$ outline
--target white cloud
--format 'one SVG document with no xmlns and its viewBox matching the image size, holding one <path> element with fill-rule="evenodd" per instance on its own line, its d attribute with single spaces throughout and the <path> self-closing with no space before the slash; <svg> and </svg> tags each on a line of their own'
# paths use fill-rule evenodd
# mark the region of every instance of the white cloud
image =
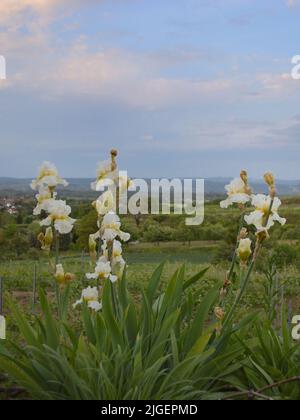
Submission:
<svg viewBox="0 0 300 420">
<path fill-rule="evenodd" d="M 282 96 L 291 95 L 298 92 L 299 83 L 293 79 L 291 73 L 258 73 L 257 76 L 257 80 L 261 86 L 261 90 L 258 94 L 265 98 L 272 97 L 282 98 Z"/>
<path fill-rule="evenodd" d="M 0 39 L 16 62 L 15 71 L 9 78 L 10 84 L 21 90 L 31 91 L 36 95 L 54 99 L 73 96 L 88 96 L 97 98 L 103 102 L 120 104 L 131 107 L 145 107 L 151 109 L 163 107 L 182 107 L 187 105 L 202 104 L 218 101 L 229 104 L 239 101 L 262 101 L 268 99 L 281 99 L 285 96 L 297 94 L 299 84 L 293 80 L 290 74 L 272 73 L 254 73 L 250 74 L 236 73 L 208 78 L 200 77 L 196 78 L 170 77 L 163 76 L 166 65 L 165 58 L 161 60 L 159 54 L 136 53 L 120 49 L 105 48 L 96 50 L 91 50 L 86 39 L 82 37 L 70 47 L 54 48 L 51 35 L 42 31 L 38 28 L 34 34 L 21 38 L 15 34 L 0 34 Z"/>
<path fill-rule="evenodd" d="M 298 6 L 300 4 L 299 0 L 286 0 L 287 5 L 290 9 L 291 8 Z"/>
<path fill-rule="evenodd" d="M 40 15 L 44 15 L 48 14 L 53 11 L 54 8 L 69 1 L 67 0 L 5 0 L 1 0 L 0 7 L 0 22 L 3 24 L 10 24 L 17 21 L 21 18 L 24 13 L 30 12 L 34 12 Z"/>
<path fill-rule="evenodd" d="M 47 28 L 48 19 L 55 15 L 61 6 L 70 6 L 74 11 L 74 5 L 91 4 L 97 0 L 23 0 L 0 0 L 0 19 L 5 21 L 21 16 L 26 23 L 28 31 L 20 31 L 17 25 L 8 26 L 8 30 L 0 33 L 0 44 L 5 50 L 0 52 L 9 57 L 9 87 L 15 87 L 20 90 L 32 91 L 33 94 L 52 99 L 75 95 L 90 96 L 98 98 L 103 101 L 121 104 L 132 107 L 146 107 L 152 109 L 171 106 L 177 107 L 196 104 L 203 104 L 213 101 L 220 101 L 227 103 L 244 100 L 262 100 L 270 98 L 280 98 L 284 95 L 293 94 L 296 89 L 295 83 L 288 74 L 257 73 L 245 74 L 235 71 L 231 73 L 205 77 L 166 76 L 165 69 L 181 66 L 191 61 L 207 64 L 213 58 L 200 51 L 172 51 L 169 55 L 164 52 L 136 53 L 127 50 L 100 47 L 96 50 L 89 48 L 89 40 L 83 36 L 71 44 L 66 44 Z M 34 11 L 37 15 L 28 20 L 22 15 L 29 10 Z"/>
<path fill-rule="evenodd" d="M 188 103 L 193 103 L 220 97 L 220 95 L 227 95 L 235 86 L 234 80 L 224 78 L 208 79 L 196 79 L 168 78 L 162 75 L 162 70 L 166 67 L 165 58 L 161 61 L 161 56 L 143 53 L 136 53 L 119 49 L 101 49 L 92 52 L 88 47 L 85 37 L 82 37 L 69 48 L 53 48 L 50 34 L 42 32 L 38 29 L 35 34 L 22 38 L 15 34 L 2 34 L 0 37 L 10 55 L 15 58 L 17 71 L 10 75 L 10 82 L 21 90 L 29 90 L 38 95 L 55 98 L 73 95 L 86 95 L 101 98 L 105 101 L 122 104 L 133 107 L 144 107 L 153 108 L 172 105 L 178 106 Z"/>
<path fill-rule="evenodd" d="M 0 24 L 9 28 L 27 27 L 34 25 L 42 25 L 45 30 L 49 24 L 59 17 L 65 16 L 77 10 L 78 7 L 83 6 L 85 7 L 96 4 L 103 0 L 0 0 Z"/>
<path fill-rule="evenodd" d="M 297 145 L 300 129 L 300 125 L 299 120 L 293 119 L 288 119 L 275 122 L 270 120 L 261 120 L 234 118 L 220 119 L 211 118 L 207 119 L 199 117 L 198 121 L 195 120 L 189 124 L 184 121 L 174 122 L 173 126 L 162 135 L 160 141 L 155 141 L 148 145 L 144 142 L 141 146 L 146 149 L 169 150 L 181 152 L 190 151 L 190 152 L 223 151 L 232 151 L 233 155 L 239 152 L 252 150 L 257 152 L 258 156 L 267 150 L 271 150 L 272 153 Z"/>
<path fill-rule="evenodd" d="M 141 107 L 154 108 L 172 106 L 178 107 L 221 100 L 225 103 L 233 103 L 241 100 L 262 101 L 268 99 L 281 99 L 285 96 L 297 94 L 297 86 L 290 74 L 270 73 L 234 74 L 220 77 L 200 78 L 175 78 L 163 76 L 164 62 L 160 61 L 159 56 L 155 56 L 118 49 L 104 49 L 100 51 L 90 51 L 83 39 L 73 45 L 69 50 L 65 50 L 56 57 L 49 55 L 53 59 L 44 61 L 39 57 L 39 65 L 31 69 L 31 80 L 28 73 L 23 73 L 24 81 L 21 76 L 18 85 L 23 82 L 26 88 L 36 89 L 43 95 L 55 97 L 78 95 L 97 97 L 104 101 L 126 105 L 132 107 Z M 41 37 L 41 44 L 46 41 Z M 48 50 L 52 50 L 48 45 Z"/>
</svg>

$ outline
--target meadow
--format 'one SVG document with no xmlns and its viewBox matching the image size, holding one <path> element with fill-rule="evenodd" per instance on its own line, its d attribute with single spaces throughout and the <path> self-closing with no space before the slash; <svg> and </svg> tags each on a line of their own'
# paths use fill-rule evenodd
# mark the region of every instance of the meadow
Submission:
<svg viewBox="0 0 300 420">
<path fill-rule="evenodd" d="M 213 241 L 202 241 L 189 244 L 175 243 L 163 243 L 158 246 L 150 243 L 129 246 L 125 253 L 127 264 L 127 277 L 129 290 L 139 307 L 142 299 L 141 290 L 146 290 L 152 274 L 160 263 L 164 262 L 164 270 L 162 276 L 161 286 L 162 290 L 176 270 L 184 264 L 186 268 L 186 273 L 189 278 L 208 268 L 206 275 L 194 288 L 194 294 L 199 292 L 199 298 L 203 297 L 216 285 L 220 287 L 226 275 L 226 267 L 227 261 L 221 261 L 214 263 L 220 243 Z M 38 260 L 9 261 L 1 264 L 1 276 L 3 280 L 3 293 L 4 313 L 7 317 L 7 333 L 13 341 L 21 340 L 20 332 L 9 310 L 8 303 L 11 299 L 25 312 L 30 319 L 40 313 L 37 304 L 39 300 L 36 290 L 36 302 L 33 307 L 33 287 L 40 288 L 47 291 L 48 300 L 55 305 L 55 299 L 53 277 L 45 259 Z M 272 322 L 280 329 L 282 304 L 286 309 L 289 326 L 293 316 L 300 312 L 300 273 L 297 267 L 291 263 L 282 267 L 276 274 L 277 287 L 283 286 L 277 296 L 278 289 L 273 291 L 267 288 L 268 282 L 267 277 L 260 268 L 254 275 L 252 281 L 236 315 L 236 319 L 242 318 L 255 310 L 259 310 L 262 318 L 266 319 L 265 315 L 275 305 L 276 314 Z M 87 284 L 84 273 L 91 269 L 91 263 L 88 255 L 70 255 L 69 253 L 62 258 L 66 270 L 71 270 L 77 277 L 71 288 L 72 302 L 78 296 L 79 290 Z M 21 388 L 2 371 L 0 378 L 0 399 L 31 399 L 31 395 Z M 72 321 L 75 325 L 78 321 L 72 314 Z M 287 372 L 283 372 L 278 378 L 288 376 Z M 289 388 L 285 397 L 289 399 Z M 218 395 L 211 396 L 218 399 Z"/>
<path fill-rule="evenodd" d="M 187 274 L 191 276 L 208 267 L 207 275 L 197 287 L 203 294 L 211 287 L 222 282 L 226 276 L 227 264 L 226 258 L 222 260 L 218 255 L 220 248 L 227 247 L 222 241 L 199 241 L 184 244 L 179 242 L 164 242 L 159 244 L 147 243 L 142 243 L 128 246 L 124 253 L 127 264 L 127 273 L 128 287 L 133 294 L 138 297 L 141 290 L 146 288 L 148 280 L 159 264 L 164 263 L 164 271 L 162 277 L 162 284 L 166 283 L 172 274 L 183 265 L 185 265 Z M 30 312 L 32 305 L 34 288 L 41 287 L 52 292 L 54 283 L 53 276 L 47 260 L 42 258 L 38 260 L 29 259 L 21 260 L 12 260 L 1 263 L 0 273 L 3 283 L 3 291 L 4 314 L 7 311 L 6 299 L 12 296 Z M 298 262 L 288 255 L 277 257 L 283 259 L 277 272 L 277 278 L 282 287 L 280 294 L 280 299 L 286 302 L 289 310 L 289 319 L 294 314 L 300 312 L 300 273 Z M 250 310 L 264 307 L 265 292 L 264 287 L 266 277 L 263 269 L 271 256 L 272 252 L 267 252 L 259 264 L 247 294 L 244 298 L 243 312 Z M 78 289 L 88 283 L 85 277 L 85 273 L 92 269 L 89 255 L 67 252 L 61 259 L 67 272 L 71 271 L 77 276 L 73 286 L 74 296 Z M 296 247 L 291 241 L 281 241 L 283 249 Z"/>
</svg>

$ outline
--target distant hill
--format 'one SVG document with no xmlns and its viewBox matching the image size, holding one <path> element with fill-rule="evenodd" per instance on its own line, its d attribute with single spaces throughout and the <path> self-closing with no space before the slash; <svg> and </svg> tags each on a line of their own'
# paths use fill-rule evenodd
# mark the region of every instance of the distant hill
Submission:
<svg viewBox="0 0 300 420">
<path fill-rule="evenodd" d="M 300 181 L 294 180 L 284 181 L 286 180 L 277 180 L 276 184 L 278 193 L 279 195 L 283 196 L 290 195 L 288 196 L 296 195 L 300 195 Z M 223 195 L 224 193 L 224 187 L 232 180 L 228 178 L 209 178 L 205 180 L 205 187 L 206 193 L 210 194 L 214 194 Z M 267 193 L 268 190 L 266 185 L 263 181 L 257 180 L 250 180 L 251 186 L 256 193 Z"/>
<path fill-rule="evenodd" d="M 0 196 L 12 196 L 33 195 L 33 191 L 31 190 L 29 185 L 32 179 L 21 179 L 0 177 Z M 93 197 L 97 194 L 90 190 L 90 185 L 93 180 L 84 178 L 74 178 L 68 180 L 69 186 L 63 189 L 63 196 L 67 196 L 73 198 L 80 198 Z M 207 178 L 205 181 L 205 189 L 206 195 L 215 196 L 220 196 L 225 194 L 224 189 L 225 185 L 229 183 L 231 179 L 227 178 Z M 300 181 L 292 181 L 278 180 L 277 185 L 278 194 L 283 196 L 300 195 Z M 266 185 L 261 181 L 253 180 L 251 184 L 255 192 L 266 193 L 267 189 Z M 151 182 L 147 179 L 148 184 Z"/>
<path fill-rule="evenodd" d="M 33 179 L 20 179 L 14 178 L 0 177 L 0 196 L 7 196 L 11 197 L 13 196 L 34 195 L 34 191 L 30 188 L 30 184 Z M 90 185 L 93 180 L 91 179 L 74 179 L 68 179 L 69 185 L 67 188 L 58 188 L 62 193 L 62 195 L 68 197 L 77 198 L 94 197 L 95 193 L 90 189 Z"/>
</svg>

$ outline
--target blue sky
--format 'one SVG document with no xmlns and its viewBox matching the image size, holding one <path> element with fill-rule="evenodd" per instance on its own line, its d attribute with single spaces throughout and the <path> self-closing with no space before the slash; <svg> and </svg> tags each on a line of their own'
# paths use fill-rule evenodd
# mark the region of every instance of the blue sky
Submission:
<svg viewBox="0 0 300 420">
<path fill-rule="evenodd" d="M 244 167 L 255 179 L 267 170 L 273 170 L 279 178 L 300 179 L 299 155 L 300 149 L 300 81 L 291 78 L 291 57 L 300 54 L 300 0 L 37 0 L 0 0 L 0 52 L 7 60 L 7 81 L 0 81 L 0 176 L 31 177 L 43 159 L 55 162 L 65 177 L 90 177 L 94 175 L 96 162 L 105 158 L 111 147 L 119 148 L 121 166 L 134 176 L 147 177 L 199 177 L 234 176 Z"/>
</svg>

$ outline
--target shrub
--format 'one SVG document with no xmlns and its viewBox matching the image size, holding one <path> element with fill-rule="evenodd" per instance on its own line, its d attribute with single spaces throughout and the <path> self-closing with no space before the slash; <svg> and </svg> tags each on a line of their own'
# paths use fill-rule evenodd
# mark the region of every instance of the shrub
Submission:
<svg viewBox="0 0 300 420">
<path fill-rule="evenodd" d="M 283 245 L 277 245 L 273 251 L 272 252 L 273 257 L 278 267 L 282 267 L 293 264 L 297 263 L 300 257 L 300 249 L 290 245 L 286 244 L 281 244 Z"/>
</svg>

